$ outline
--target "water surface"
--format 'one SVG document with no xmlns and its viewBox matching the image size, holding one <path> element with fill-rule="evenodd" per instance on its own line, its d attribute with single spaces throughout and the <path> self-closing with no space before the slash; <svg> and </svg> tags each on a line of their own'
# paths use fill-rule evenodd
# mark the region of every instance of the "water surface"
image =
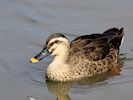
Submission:
<svg viewBox="0 0 133 100">
<path fill-rule="evenodd" d="M 133 45 L 132 47 L 133 39 L 133 27 L 132 29 L 133 23 L 133 5 L 132 7 L 133 1 L 131 0 L 74 0 L 0 0 L 0 63 L 0 100 L 25 100 L 28 96 L 32 96 L 36 98 L 36 100 L 56 100 L 56 98 L 63 100 L 126 100 L 132 100 L 133 98 L 133 60 Z M 125 39 L 120 51 L 121 65 L 121 71 L 118 69 L 112 73 L 102 75 L 76 83 L 54 83 L 50 82 L 46 83 L 44 73 L 48 64 L 51 60 L 50 57 L 44 60 L 37 64 L 31 64 L 28 62 L 30 57 L 34 56 L 36 54 L 41 50 L 46 39 L 50 34 L 56 32 L 60 32 L 64 33 L 70 40 L 79 35 L 95 33 L 102 32 L 111 27 L 117 27 L 119 28 L 124 27 L 125 31 Z"/>
</svg>

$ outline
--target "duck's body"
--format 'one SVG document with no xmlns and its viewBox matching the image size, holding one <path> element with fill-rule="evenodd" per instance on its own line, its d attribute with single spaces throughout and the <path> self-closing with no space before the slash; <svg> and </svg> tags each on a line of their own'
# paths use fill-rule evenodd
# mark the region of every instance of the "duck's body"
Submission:
<svg viewBox="0 0 133 100">
<path fill-rule="evenodd" d="M 46 72 L 46 75 L 49 80 L 56 81 L 61 81 L 61 82 L 74 80 L 79 79 L 86 77 L 90 77 L 98 74 L 103 73 L 111 69 L 117 65 L 118 56 L 119 48 L 122 39 L 124 34 L 123 32 L 123 28 L 120 29 L 120 30 L 116 28 L 111 28 L 113 29 L 110 29 L 101 34 L 94 34 L 81 36 L 75 39 L 70 43 L 68 41 L 65 36 L 59 33 L 52 34 L 47 40 L 46 44 L 44 48 L 40 54 L 35 57 L 34 56 L 35 61 L 33 61 L 33 57 L 31 60 L 32 63 L 40 61 L 37 59 L 43 59 L 39 57 L 41 56 L 39 55 L 44 55 L 47 53 L 43 51 L 47 48 L 49 53 L 55 56 L 55 57 L 52 63 L 50 64 L 49 65 Z"/>
</svg>

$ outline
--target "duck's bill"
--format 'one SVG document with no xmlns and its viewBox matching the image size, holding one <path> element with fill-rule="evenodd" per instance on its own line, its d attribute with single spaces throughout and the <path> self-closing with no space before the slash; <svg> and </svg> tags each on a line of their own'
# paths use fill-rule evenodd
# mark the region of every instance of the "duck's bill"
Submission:
<svg viewBox="0 0 133 100">
<path fill-rule="evenodd" d="M 31 63 L 37 63 L 38 62 L 49 55 L 50 55 L 50 54 L 47 49 L 48 48 L 44 48 L 39 54 L 32 58 L 30 60 Z"/>
</svg>

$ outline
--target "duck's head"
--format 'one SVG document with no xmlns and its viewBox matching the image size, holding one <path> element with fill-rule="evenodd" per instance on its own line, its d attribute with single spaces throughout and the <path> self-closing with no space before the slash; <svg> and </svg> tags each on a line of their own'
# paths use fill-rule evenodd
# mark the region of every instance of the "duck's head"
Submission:
<svg viewBox="0 0 133 100">
<path fill-rule="evenodd" d="M 62 56 L 60 55 L 65 56 L 66 55 L 69 47 L 69 43 L 67 39 L 63 34 L 59 33 L 55 33 L 51 35 L 50 35 L 46 41 L 46 42 L 43 49 L 39 54 L 32 58 L 30 60 L 31 63 L 36 63 L 43 59 L 44 58 L 51 54 L 51 55 L 58 56 Z"/>
</svg>

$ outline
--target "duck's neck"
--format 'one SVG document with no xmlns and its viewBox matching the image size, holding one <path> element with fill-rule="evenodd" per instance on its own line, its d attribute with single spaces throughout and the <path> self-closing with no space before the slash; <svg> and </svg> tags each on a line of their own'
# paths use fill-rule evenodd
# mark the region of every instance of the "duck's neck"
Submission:
<svg viewBox="0 0 133 100">
<path fill-rule="evenodd" d="M 66 64 L 67 58 L 68 60 L 69 51 L 69 47 L 65 45 L 64 47 L 63 45 L 58 48 L 59 50 L 57 51 L 59 52 L 54 58 L 53 62 L 58 63 Z M 61 48 L 62 48 L 64 49 L 59 49 Z"/>
<path fill-rule="evenodd" d="M 64 48 L 64 46 L 62 51 L 60 51 L 60 54 L 56 55 L 52 63 L 48 66 L 46 74 L 47 74 L 47 76 L 50 80 L 59 81 L 63 81 L 70 80 L 71 72 L 71 67 L 67 64 L 67 60 L 69 53 L 69 48 L 67 47 Z"/>
</svg>

